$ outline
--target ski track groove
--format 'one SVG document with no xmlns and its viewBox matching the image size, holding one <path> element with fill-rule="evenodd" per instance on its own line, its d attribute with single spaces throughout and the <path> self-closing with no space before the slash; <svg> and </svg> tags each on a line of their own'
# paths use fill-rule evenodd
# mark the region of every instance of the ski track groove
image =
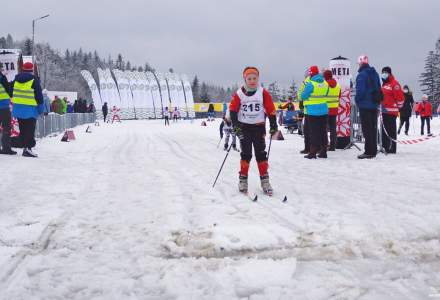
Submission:
<svg viewBox="0 0 440 300">
<path fill-rule="evenodd" d="M 2 266 L 4 270 L 2 273 L 0 270 L 0 290 L 6 289 L 17 270 L 24 267 L 24 262 L 28 256 L 35 256 L 47 251 L 52 237 L 57 231 L 63 228 L 74 215 L 76 210 L 83 204 L 78 198 L 91 189 L 93 185 L 93 181 L 88 181 L 87 183 L 75 197 L 77 202 L 73 207 L 71 206 L 60 216 L 51 220 L 48 224 L 42 231 L 40 235 L 34 243 L 32 243 L 33 247 L 19 250 L 19 252 L 15 254 L 11 260 L 7 262 Z M 92 153 L 91 165 L 93 166 L 100 156 L 98 154 L 102 151 L 104 151 L 111 146 L 107 145 L 97 149 L 95 148 Z"/>
</svg>

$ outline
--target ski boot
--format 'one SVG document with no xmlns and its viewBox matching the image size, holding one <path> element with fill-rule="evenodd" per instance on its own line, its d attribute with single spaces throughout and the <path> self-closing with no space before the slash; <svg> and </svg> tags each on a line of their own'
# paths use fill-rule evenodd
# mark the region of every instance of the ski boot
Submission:
<svg viewBox="0 0 440 300">
<path fill-rule="evenodd" d="M 272 196 L 273 192 L 273 190 L 271 186 L 269 181 L 269 177 L 268 173 L 264 174 L 266 175 L 260 176 L 261 186 L 263 190 L 263 192 L 267 195 Z"/>
<path fill-rule="evenodd" d="M 228 144 L 225 144 L 224 146 L 224 150 L 227 151 L 228 149 Z"/>
<path fill-rule="evenodd" d="M 23 151 L 22 156 L 27 157 L 31 157 L 36 158 L 39 156 L 36 153 L 32 152 L 31 148 L 24 148 Z"/>
<path fill-rule="evenodd" d="M 244 193 L 246 194 L 248 191 L 248 177 L 246 176 L 240 175 L 239 178 L 239 192 Z"/>
<path fill-rule="evenodd" d="M 239 151 L 234 143 L 232 146 L 232 149 L 238 152 L 239 152 Z"/>
</svg>

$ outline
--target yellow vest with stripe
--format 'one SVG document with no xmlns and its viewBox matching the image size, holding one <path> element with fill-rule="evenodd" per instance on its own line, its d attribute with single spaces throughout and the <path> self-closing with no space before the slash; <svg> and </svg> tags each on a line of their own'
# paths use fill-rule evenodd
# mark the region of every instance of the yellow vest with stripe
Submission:
<svg viewBox="0 0 440 300">
<path fill-rule="evenodd" d="M 327 100 L 328 108 L 338 108 L 339 106 L 340 96 L 341 88 L 339 84 L 337 84 L 336 87 L 333 88 L 329 86 L 329 92 L 328 90 Z"/>
<path fill-rule="evenodd" d="M 303 98 L 302 100 L 301 95 L 304 89 L 306 84 L 310 78 L 311 77 L 307 77 L 301 84 L 301 85 L 298 91 L 297 96 L 299 101 L 303 102 Z M 307 114 L 307 109 L 304 105 L 304 103 L 302 104 L 303 108 L 304 114 Z"/>
<path fill-rule="evenodd" d="M 22 83 L 15 81 L 14 84 L 13 94 L 13 98 L 12 100 L 13 104 L 18 104 L 32 106 L 37 106 L 37 102 L 35 98 L 35 92 L 33 88 L 32 87 L 34 80 L 33 78 L 32 80 Z"/>
<path fill-rule="evenodd" d="M 324 81 L 320 83 L 313 81 L 312 81 L 309 76 L 304 82 L 304 86 L 308 83 L 312 84 L 314 89 L 313 92 L 307 100 L 303 100 L 304 106 L 304 113 L 308 115 L 308 109 L 312 107 L 313 106 L 318 105 L 327 104 L 327 97 L 329 89 L 329 87 L 326 81 Z"/>
<path fill-rule="evenodd" d="M 9 98 L 10 98 L 8 93 L 6 91 L 2 84 L 0 84 L 0 101 L 9 100 Z"/>
</svg>

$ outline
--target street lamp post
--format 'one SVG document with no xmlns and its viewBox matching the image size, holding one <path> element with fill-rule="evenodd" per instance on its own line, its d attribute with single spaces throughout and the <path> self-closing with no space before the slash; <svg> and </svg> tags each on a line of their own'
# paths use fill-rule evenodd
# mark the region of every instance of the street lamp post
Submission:
<svg viewBox="0 0 440 300">
<path fill-rule="evenodd" d="M 38 21 L 46 18 L 49 17 L 49 14 L 46 15 L 32 20 L 32 60 L 34 63 L 34 59 L 35 43 L 35 25 L 36 21 Z"/>
</svg>

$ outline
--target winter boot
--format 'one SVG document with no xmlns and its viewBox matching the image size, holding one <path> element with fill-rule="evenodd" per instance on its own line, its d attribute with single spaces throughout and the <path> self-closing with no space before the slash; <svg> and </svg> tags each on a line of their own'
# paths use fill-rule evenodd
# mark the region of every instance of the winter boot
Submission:
<svg viewBox="0 0 440 300">
<path fill-rule="evenodd" d="M 25 148 L 24 147 L 22 156 L 26 157 L 30 157 L 37 158 L 38 156 L 37 154 L 32 152 L 31 148 Z"/>
<path fill-rule="evenodd" d="M 239 151 L 236 146 L 236 144 L 233 144 L 232 147 L 233 150 L 238 151 Z"/>
<path fill-rule="evenodd" d="M 375 155 L 372 155 L 366 154 L 365 153 L 360 155 L 356 158 L 361 159 L 370 159 L 375 158 Z"/>
<path fill-rule="evenodd" d="M 300 151 L 300 154 L 308 154 L 310 151 L 306 149 L 304 149 Z"/>
<path fill-rule="evenodd" d="M 319 158 L 327 158 L 327 152 L 326 147 L 322 147 L 321 150 L 318 155 Z"/>
<path fill-rule="evenodd" d="M 261 176 L 260 175 L 261 187 L 262 188 L 264 193 L 270 196 L 273 194 L 273 190 L 271 186 L 269 180 L 269 176 L 267 172 L 265 175 Z"/>
<path fill-rule="evenodd" d="M 18 152 L 11 150 L 13 149 L 2 149 L 1 151 L 0 149 L 0 154 L 11 155 L 16 155 L 17 153 Z"/>
<path fill-rule="evenodd" d="M 318 149 L 316 149 L 316 148 L 312 146 L 310 150 L 307 155 L 304 156 L 304 158 L 311 159 L 316 159 L 317 157 L 316 155 L 318 151 Z"/>
<path fill-rule="evenodd" d="M 248 177 L 246 176 L 240 175 L 239 178 L 239 192 L 243 193 L 247 193 L 248 191 Z"/>
<path fill-rule="evenodd" d="M 228 149 L 228 144 L 225 144 L 224 146 L 224 150 L 227 151 Z"/>
</svg>

